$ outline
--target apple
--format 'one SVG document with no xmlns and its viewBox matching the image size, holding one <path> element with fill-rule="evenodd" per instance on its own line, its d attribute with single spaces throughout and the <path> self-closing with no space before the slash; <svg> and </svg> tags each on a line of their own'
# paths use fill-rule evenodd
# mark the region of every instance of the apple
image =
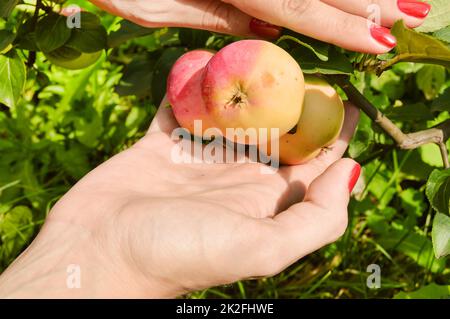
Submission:
<svg viewBox="0 0 450 319">
<path fill-rule="evenodd" d="M 281 137 L 279 141 L 279 159 L 281 164 L 288 165 L 295 165 L 304 163 L 316 157 L 320 154 L 321 150 L 333 144 L 338 138 L 343 127 L 345 110 L 342 100 L 334 88 L 324 80 L 315 76 L 305 76 L 305 95 L 302 113 L 294 133 L 289 133 Z M 270 150 L 270 143 L 264 150 Z"/>
<path fill-rule="evenodd" d="M 227 128 L 239 129 L 232 138 L 225 136 L 235 142 L 244 142 L 248 144 L 256 144 L 265 143 L 273 138 L 278 138 L 288 132 L 296 125 L 301 115 L 305 89 L 303 73 L 299 65 L 285 50 L 270 42 L 259 40 L 242 40 L 228 45 L 215 54 L 206 66 L 202 86 L 202 93 L 207 113 L 220 131 L 225 134 Z M 248 136 L 249 129 L 258 134 L 258 141 L 250 140 Z M 271 137 L 271 129 L 278 130 L 278 135 Z M 263 132 L 259 129 L 268 129 L 267 135 Z"/>
<path fill-rule="evenodd" d="M 176 61 L 169 74 L 167 82 L 167 97 L 173 111 L 175 117 L 180 126 L 188 130 L 190 133 L 195 134 L 194 129 L 194 121 L 201 121 L 203 134 L 206 129 L 214 127 L 214 123 L 211 121 L 202 96 L 202 90 L 201 86 L 205 67 L 210 60 L 214 56 L 213 52 L 205 50 L 195 50 L 184 54 Z"/>
<path fill-rule="evenodd" d="M 316 157 L 320 154 L 321 150 L 333 144 L 338 138 L 343 127 L 345 111 L 343 103 L 339 95 L 334 88 L 323 79 L 313 76 L 307 76 L 305 80 L 305 96 L 302 114 L 298 122 L 296 132 L 292 134 L 287 134 L 280 138 L 279 146 L 280 148 L 280 163 L 288 165 L 297 165 L 308 161 Z"/>
</svg>

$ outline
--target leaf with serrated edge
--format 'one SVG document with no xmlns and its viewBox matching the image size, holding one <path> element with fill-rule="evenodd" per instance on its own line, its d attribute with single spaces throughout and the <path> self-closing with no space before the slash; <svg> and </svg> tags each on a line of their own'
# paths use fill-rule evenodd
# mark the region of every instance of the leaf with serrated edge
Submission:
<svg viewBox="0 0 450 319">
<path fill-rule="evenodd" d="M 428 63 L 435 64 L 439 64 L 450 68 L 450 48 L 443 42 L 431 36 L 417 32 L 406 27 L 402 21 L 397 21 L 394 25 L 391 31 L 393 35 L 397 38 L 397 55 L 387 62 L 387 65 L 403 61 Z"/>
<path fill-rule="evenodd" d="M 66 24 L 66 17 L 54 13 L 48 15 L 43 17 L 38 23 L 36 27 L 36 42 L 40 50 L 44 52 L 48 52 L 56 49 L 64 45 L 69 39 L 71 35 L 71 29 L 68 28 Z"/>
<path fill-rule="evenodd" d="M 26 78 L 26 71 L 25 66 L 23 62 L 19 56 L 14 51 L 10 51 L 7 55 L 0 55 L 0 103 L 2 103 L 9 107 L 14 107 L 22 92 L 25 84 Z"/>
<path fill-rule="evenodd" d="M 433 223 L 432 234 L 432 238 L 434 250 L 436 258 L 440 258 L 446 256 L 450 254 L 450 216 L 439 213 L 435 216 Z"/>
<path fill-rule="evenodd" d="M 437 31 L 433 34 L 433 36 L 442 41 L 444 41 L 448 43 L 450 43 L 450 26 L 448 26 L 444 28 Z"/>
<path fill-rule="evenodd" d="M 448 0 L 428 0 L 427 2 L 432 6 L 431 10 L 424 22 L 421 26 L 416 29 L 417 31 L 422 32 L 433 32 L 449 25 L 450 25 L 450 5 Z"/>
<path fill-rule="evenodd" d="M 426 187 L 426 194 L 433 208 L 440 213 L 445 214 L 449 214 L 450 188 L 450 170 L 434 170 L 430 175 Z"/>
</svg>

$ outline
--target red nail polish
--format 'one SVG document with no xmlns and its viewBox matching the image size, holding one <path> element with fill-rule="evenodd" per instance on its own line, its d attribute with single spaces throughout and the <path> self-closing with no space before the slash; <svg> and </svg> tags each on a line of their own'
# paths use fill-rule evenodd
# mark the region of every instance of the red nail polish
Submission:
<svg viewBox="0 0 450 319">
<path fill-rule="evenodd" d="M 255 18 L 253 18 L 250 22 L 249 27 L 252 32 L 256 35 L 257 35 L 263 38 L 274 39 L 278 38 L 280 36 L 282 27 L 277 26 L 269 23 Z"/>
<path fill-rule="evenodd" d="M 374 24 L 370 26 L 370 32 L 372 37 L 380 43 L 385 46 L 389 48 L 392 48 L 396 46 L 397 42 L 396 43 L 396 38 L 390 33 L 390 29 Z"/>
<path fill-rule="evenodd" d="M 398 8 L 404 13 L 410 16 L 412 16 L 418 18 L 425 18 L 429 13 L 431 9 L 431 5 L 427 3 L 419 1 L 411 0 L 398 0 L 397 5 L 398 3 Z"/>
<path fill-rule="evenodd" d="M 354 167 L 351 172 L 348 186 L 349 192 L 352 192 L 360 176 L 361 170 L 361 168 L 360 164 L 357 163 Z"/>
</svg>

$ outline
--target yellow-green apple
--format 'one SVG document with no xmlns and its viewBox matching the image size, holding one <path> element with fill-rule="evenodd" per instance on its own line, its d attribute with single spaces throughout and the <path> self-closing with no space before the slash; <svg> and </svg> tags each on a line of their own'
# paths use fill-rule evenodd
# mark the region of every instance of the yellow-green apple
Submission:
<svg viewBox="0 0 450 319">
<path fill-rule="evenodd" d="M 227 128 L 234 129 L 239 129 L 232 138 L 225 136 L 233 141 L 250 144 L 258 144 L 271 140 L 271 128 L 279 131 L 273 138 L 278 138 L 288 132 L 296 125 L 301 114 L 305 90 L 303 73 L 297 62 L 283 49 L 269 42 L 260 40 L 242 40 L 228 45 L 215 54 L 206 67 L 202 86 L 203 97 L 210 117 L 224 135 Z M 258 134 L 258 141 L 253 141 L 248 138 L 249 129 Z M 264 129 L 269 132 L 264 136 Z"/>
<path fill-rule="evenodd" d="M 287 165 L 297 165 L 308 161 L 316 157 L 322 150 L 335 142 L 338 138 L 343 127 L 345 110 L 342 100 L 334 88 L 323 79 L 313 76 L 305 76 L 305 96 L 302 114 L 298 122 L 296 132 L 292 134 L 288 133 L 280 138 L 279 145 L 280 163 Z"/>
<path fill-rule="evenodd" d="M 176 119 L 180 126 L 186 129 L 193 134 L 197 133 L 197 135 L 203 134 L 206 129 L 214 127 L 213 123 L 210 119 L 207 113 L 204 101 L 202 95 L 202 90 L 201 86 L 205 67 L 215 53 L 205 50 L 195 50 L 184 54 L 178 59 L 172 68 L 167 80 L 167 97 Z M 195 132 L 194 121 L 201 121 L 201 133 Z"/>
</svg>

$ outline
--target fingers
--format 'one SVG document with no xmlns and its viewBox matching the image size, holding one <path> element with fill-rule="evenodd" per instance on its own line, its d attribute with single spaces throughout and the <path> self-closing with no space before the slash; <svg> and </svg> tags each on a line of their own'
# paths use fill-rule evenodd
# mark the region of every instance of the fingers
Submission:
<svg viewBox="0 0 450 319">
<path fill-rule="evenodd" d="M 95 4 L 104 10 L 116 15 L 121 16 L 137 24 L 147 27 L 182 27 L 206 30 L 240 36 L 249 36 L 253 35 L 250 29 L 250 24 L 252 17 L 232 6 L 218 0 L 196 0 L 174 1 L 161 0 L 143 1 L 130 1 L 90 0 Z"/>
<path fill-rule="evenodd" d="M 359 165 L 351 159 L 341 159 L 330 167 L 312 183 L 307 191 L 304 201 L 294 205 L 271 220 L 260 220 L 260 229 L 262 233 L 259 240 L 258 248 L 251 257 L 257 273 L 252 273 L 251 276 L 266 276 L 275 275 L 302 257 L 338 239 L 345 232 L 347 225 L 347 208 L 349 200 L 351 185 L 359 175 Z"/>
<path fill-rule="evenodd" d="M 173 112 L 168 102 L 167 97 L 164 98 L 156 114 L 153 119 L 149 129 L 147 133 L 156 133 L 161 132 L 170 135 L 175 128 L 179 127 L 179 126 L 173 114 Z"/>
<path fill-rule="evenodd" d="M 327 42 L 343 47 L 350 50 L 365 52 L 374 54 L 388 52 L 395 44 L 395 38 L 390 34 L 388 29 L 378 27 L 363 17 L 347 13 L 339 9 L 318 0 L 282 0 L 284 1 L 272 0 L 270 5 L 267 0 L 224 0 L 250 15 L 276 25 L 280 25 L 309 36 Z"/>
<path fill-rule="evenodd" d="M 429 4 L 421 1 L 409 0 L 400 1 L 396 0 L 348 0 L 344 1 L 340 0 L 320 0 L 323 2 L 349 13 L 367 18 L 373 15 L 379 15 L 381 25 L 386 26 L 392 26 L 396 20 L 403 19 L 408 27 L 416 27 L 422 24 L 424 20 L 431 8 Z"/>
</svg>

